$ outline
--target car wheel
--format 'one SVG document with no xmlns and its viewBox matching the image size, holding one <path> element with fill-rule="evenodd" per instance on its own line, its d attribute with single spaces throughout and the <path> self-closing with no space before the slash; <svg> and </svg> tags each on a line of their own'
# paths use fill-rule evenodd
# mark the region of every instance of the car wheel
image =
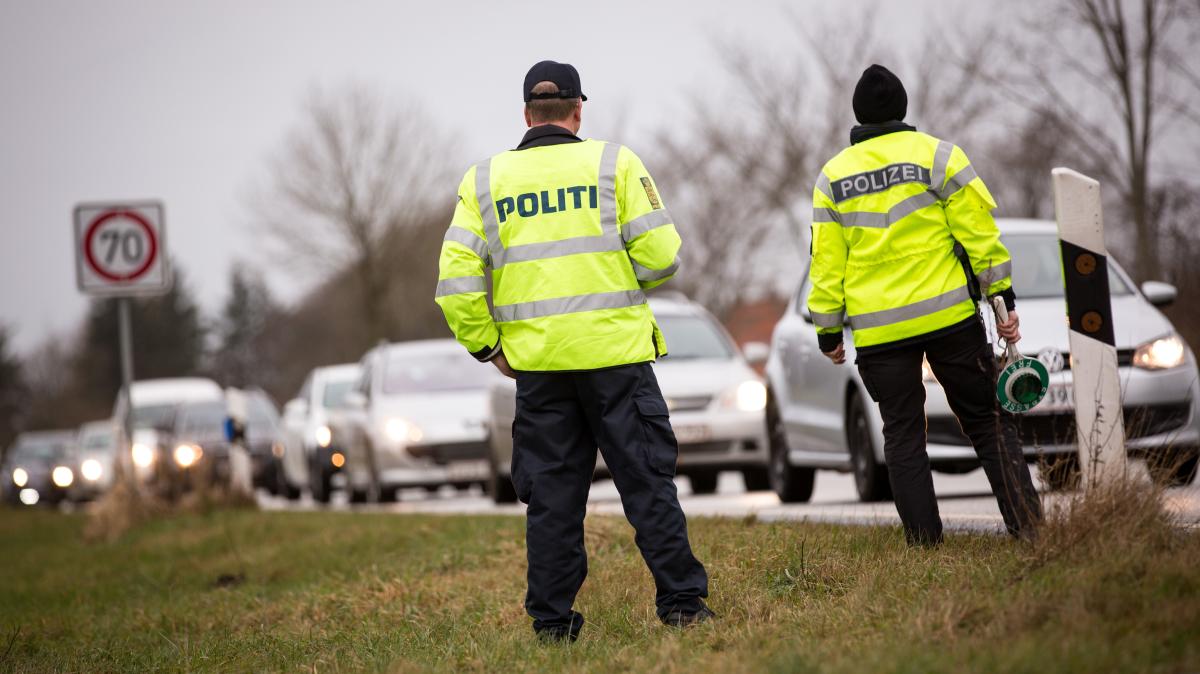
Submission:
<svg viewBox="0 0 1200 674">
<path fill-rule="evenodd" d="M 716 493 L 719 473 L 716 471 L 702 471 L 689 473 L 687 475 L 690 481 L 692 493 L 698 495 L 706 495 Z"/>
<path fill-rule="evenodd" d="M 856 392 L 851 395 L 848 406 L 847 423 L 847 443 L 850 455 L 856 488 L 860 500 L 864 502 L 878 502 L 892 500 L 892 494 L 886 466 L 877 462 L 875 458 L 874 443 L 864 404 L 860 395 Z"/>
<path fill-rule="evenodd" d="M 1049 491 L 1061 491 L 1074 489 L 1078 487 L 1081 475 L 1079 458 L 1077 452 L 1070 452 L 1056 455 L 1045 456 L 1039 464 L 1039 477 Z"/>
<path fill-rule="evenodd" d="M 514 503 L 518 501 L 516 490 L 510 475 L 500 474 L 494 454 L 489 451 L 489 475 L 484 485 L 485 492 L 489 495 L 496 504 Z"/>
<path fill-rule="evenodd" d="M 747 468 L 742 470 L 743 480 L 747 491 L 767 491 L 771 489 L 771 484 L 768 469 L 764 467 L 758 467 L 754 468 Z"/>
<path fill-rule="evenodd" d="M 321 463 L 318 459 L 314 458 L 310 470 L 310 490 L 314 501 L 325 504 L 329 503 L 331 499 L 332 485 L 331 474 Z"/>
<path fill-rule="evenodd" d="M 299 500 L 300 494 L 300 489 L 291 485 L 286 476 L 282 461 L 276 462 L 276 475 L 273 481 L 276 489 L 276 493 L 291 501 Z"/>
<path fill-rule="evenodd" d="M 1146 464 L 1152 479 L 1158 484 L 1165 486 L 1185 486 L 1191 484 L 1196 476 L 1200 454 L 1196 448 L 1186 448 L 1166 451 L 1157 456 L 1148 457 Z"/>
<path fill-rule="evenodd" d="M 815 468 L 792 466 L 788 460 L 788 446 L 783 424 L 773 392 L 769 388 L 766 412 L 766 417 L 770 463 L 768 469 L 769 480 L 772 488 L 783 503 L 798 503 L 810 501 L 813 493 L 815 480 Z"/>
</svg>

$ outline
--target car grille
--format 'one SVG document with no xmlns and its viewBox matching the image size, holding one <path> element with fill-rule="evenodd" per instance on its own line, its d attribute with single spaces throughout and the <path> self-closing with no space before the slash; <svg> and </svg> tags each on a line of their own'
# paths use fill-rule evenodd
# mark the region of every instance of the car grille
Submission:
<svg viewBox="0 0 1200 674">
<path fill-rule="evenodd" d="M 679 453 L 684 454 L 726 453 L 730 450 L 731 443 L 727 441 L 713 441 L 694 443 L 679 444 Z"/>
<path fill-rule="evenodd" d="M 435 464 L 445 464 L 451 461 L 486 458 L 488 454 L 488 445 L 484 442 L 477 441 L 473 442 L 451 443 L 410 446 L 406 449 L 410 455 L 417 458 L 432 459 Z"/>
<path fill-rule="evenodd" d="M 1117 352 L 1117 363 L 1118 367 L 1127 367 L 1132 366 L 1135 349 L 1119 349 Z M 1062 371 L 1067 371 L 1071 369 L 1070 352 L 1064 351 L 1061 353 L 1063 365 L 1062 366 Z M 1023 354 L 1025 358 L 1037 359 L 1037 354 Z"/>
<path fill-rule="evenodd" d="M 671 397 L 666 399 L 669 411 L 676 412 L 694 411 L 706 409 L 712 400 L 712 396 L 691 396 L 689 397 Z"/>
<path fill-rule="evenodd" d="M 1190 412 L 1188 403 L 1169 404 L 1126 407 L 1123 411 L 1126 439 L 1143 438 L 1176 430 L 1187 422 Z M 1022 442 L 1028 446 L 1041 446 L 1071 444 L 1076 442 L 1075 412 L 1045 415 L 1026 415 L 1018 417 Z M 935 444 L 970 446 L 970 441 L 963 433 L 956 418 L 940 416 L 928 418 L 928 441 Z"/>
</svg>

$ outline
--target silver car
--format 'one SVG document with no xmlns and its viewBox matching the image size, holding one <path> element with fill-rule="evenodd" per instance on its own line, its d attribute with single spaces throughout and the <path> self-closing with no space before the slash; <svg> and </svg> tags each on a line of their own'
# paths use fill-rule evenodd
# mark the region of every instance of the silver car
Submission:
<svg viewBox="0 0 1200 674">
<path fill-rule="evenodd" d="M 282 420 L 287 449 L 283 461 L 285 476 L 292 485 L 307 484 L 315 501 L 326 503 L 330 501 L 334 477 L 345 463 L 345 457 L 333 432 L 337 424 L 334 420 L 343 404 L 344 397 L 360 380 L 360 368 L 356 363 L 315 368 L 309 373 L 295 398 L 285 404 Z"/>
<path fill-rule="evenodd" d="M 720 323 L 702 307 L 680 296 L 676 299 L 656 298 L 649 303 L 668 344 L 669 355 L 654 364 L 654 370 L 671 415 L 671 423 L 679 445 L 677 473 L 688 477 L 694 494 L 715 493 L 720 471 L 740 471 L 749 490 L 768 490 L 766 441 L 764 429 L 765 387 Z M 488 490 L 497 502 L 511 502 L 517 500 L 510 475 L 513 446 L 511 430 L 515 412 L 515 384 L 507 378 L 492 389 L 490 406 L 491 450 Z M 601 455 L 597 462 L 596 477 L 608 475 Z"/>
<path fill-rule="evenodd" d="M 806 309 L 809 287 L 806 279 L 775 329 L 767 366 L 769 431 L 772 485 L 784 501 L 805 501 L 811 496 L 816 468 L 853 472 L 859 497 L 867 501 L 891 498 L 883 455 L 882 423 L 877 407 L 868 397 L 855 366 L 851 336 L 846 336 L 847 365 L 834 365 L 819 352 L 815 329 Z M 1200 442 L 1200 387 L 1195 356 L 1159 309 L 1176 299 L 1175 287 L 1151 281 L 1138 288 L 1122 268 L 1110 258 L 1110 281 L 1128 453 L 1146 457 L 1157 478 L 1173 484 L 1191 483 L 1196 471 L 1196 455 Z M 1027 460 L 1040 462 L 1049 488 L 1069 487 L 1077 477 L 1073 392 L 1059 244 L 1055 224 L 1047 221 L 1002 219 L 997 222 L 1013 260 L 1013 279 L 1023 335 L 1018 346 L 1026 356 L 1039 358 L 1052 373 L 1049 393 L 1040 405 L 1019 418 Z M 923 369 L 927 396 L 928 452 L 934 471 L 967 472 L 979 467 L 976 455 L 949 408 L 943 390 L 926 364 Z M 994 335 L 994 318 L 985 310 L 989 333 Z"/>
<path fill-rule="evenodd" d="M 386 344 L 371 350 L 360 362 L 361 374 L 358 385 L 344 396 L 345 411 L 334 422 L 333 433 L 338 442 L 344 442 L 346 482 L 352 502 L 393 500 L 402 487 L 424 487 L 434 490 L 447 483 L 463 489 L 487 479 L 486 410 L 488 389 L 500 376 L 493 366 L 482 366 L 454 340 L 444 339 Z"/>
</svg>

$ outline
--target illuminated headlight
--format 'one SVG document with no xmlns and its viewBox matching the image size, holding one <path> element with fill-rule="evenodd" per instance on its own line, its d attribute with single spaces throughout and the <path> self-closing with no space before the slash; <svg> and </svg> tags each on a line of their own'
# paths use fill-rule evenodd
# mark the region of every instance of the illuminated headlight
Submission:
<svg viewBox="0 0 1200 674">
<path fill-rule="evenodd" d="M 928 383 L 936 383 L 937 380 L 927 359 L 923 357 L 921 365 L 922 377 L 923 382 Z"/>
<path fill-rule="evenodd" d="M 417 426 L 403 419 L 394 418 L 387 421 L 385 427 L 385 433 L 390 440 L 397 443 L 415 443 L 420 441 L 423 436 L 422 430 Z"/>
<path fill-rule="evenodd" d="M 175 462 L 182 468 L 187 468 L 193 465 L 200 459 L 202 452 L 198 446 L 187 444 L 181 444 L 176 447 L 173 454 Z"/>
<path fill-rule="evenodd" d="M 315 430 L 315 439 L 319 447 L 324 448 L 329 447 L 332 441 L 332 431 L 328 426 L 322 425 Z"/>
<path fill-rule="evenodd" d="M 21 489 L 19 493 L 19 500 L 26 505 L 35 505 L 39 502 L 40 496 L 38 492 L 35 489 L 28 488 L 24 489 Z"/>
<path fill-rule="evenodd" d="M 27 472 L 22 468 L 15 468 L 12 473 L 12 480 L 15 486 L 19 487 L 24 487 L 28 482 L 29 477 Z"/>
<path fill-rule="evenodd" d="M 131 457 L 134 464 L 139 467 L 144 468 L 148 467 L 154 462 L 155 454 L 153 449 L 145 444 L 135 443 L 131 449 Z"/>
<path fill-rule="evenodd" d="M 58 466 L 53 469 L 51 476 L 53 483 L 60 488 L 65 488 L 71 485 L 74 480 L 74 475 L 72 470 L 66 466 Z"/>
<path fill-rule="evenodd" d="M 1144 369 L 1153 370 L 1173 368 L 1183 364 L 1186 350 L 1183 340 L 1177 335 L 1173 334 L 1141 345 L 1135 351 L 1133 358 L 1133 366 Z"/>
<path fill-rule="evenodd" d="M 724 396 L 724 406 L 734 408 L 740 411 L 760 411 L 765 409 L 767 396 L 766 387 L 758 380 L 749 380 L 743 382 Z"/>
<path fill-rule="evenodd" d="M 330 458 L 331 463 L 334 467 L 339 468 L 343 467 L 345 463 L 345 456 L 340 452 L 333 452 Z"/>
<path fill-rule="evenodd" d="M 279 458 L 283 457 L 285 451 L 285 447 L 282 443 L 276 442 L 272 444 L 271 449 L 272 453 L 275 457 Z"/>
<path fill-rule="evenodd" d="M 95 459 L 87 459 L 81 463 L 80 471 L 83 478 L 88 481 L 97 481 L 102 476 L 103 470 L 101 463 Z"/>
</svg>

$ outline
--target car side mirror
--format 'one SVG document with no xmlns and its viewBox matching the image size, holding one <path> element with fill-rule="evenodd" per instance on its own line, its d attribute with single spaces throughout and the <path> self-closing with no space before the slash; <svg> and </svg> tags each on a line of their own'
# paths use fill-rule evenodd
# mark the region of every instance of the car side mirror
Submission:
<svg viewBox="0 0 1200 674">
<path fill-rule="evenodd" d="M 343 399 L 344 406 L 351 409 L 361 410 L 367 408 L 367 396 L 361 391 L 354 390 L 346 393 Z"/>
<path fill-rule="evenodd" d="M 304 399 L 297 398 L 286 403 L 284 407 L 284 415 L 292 417 L 303 416 L 307 411 L 307 403 Z"/>
<path fill-rule="evenodd" d="M 1146 281 L 1141 286 L 1142 293 L 1150 304 L 1157 307 L 1164 307 L 1170 305 L 1177 299 L 1178 293 L 1176 286 L 1167 283 L 1156 281 Z"/>
<path fill-rule="evenodd" d="M 770 346 L 762 342 L 754 341 L 752 342 L 747 342 L 742 348 L 743 355 L 748 363 L 752 365 L 760 365 L 768 360 L 770 352 Z"/>
</svg>

